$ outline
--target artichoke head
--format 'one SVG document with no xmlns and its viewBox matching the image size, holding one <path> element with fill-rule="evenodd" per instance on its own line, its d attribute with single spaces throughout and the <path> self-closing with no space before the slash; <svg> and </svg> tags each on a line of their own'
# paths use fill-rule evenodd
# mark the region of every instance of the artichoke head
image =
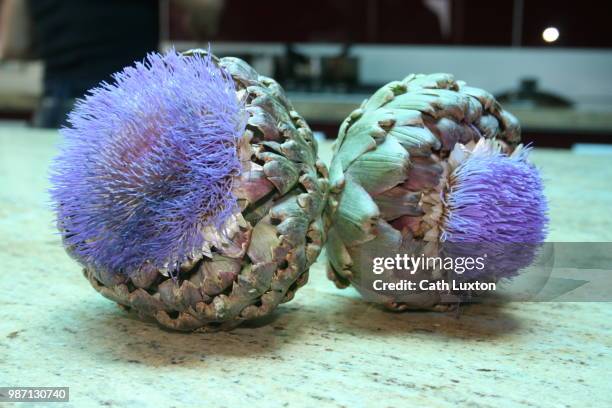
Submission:
<svg viewBox="0 0 612 408">
<path fill-rule="evenodd" d="M 399 299 L 372 290 L 373 260 L 380 257 L 392 258 L 399 254 L 432 257 L 440 256 L 444 241 L 487 241 L 504 242 L 505 237 L 498 233 L 499 227 L 520 231 L 523 226 L 509 225 L 506 214 L 512 214 L 513 203 L 507 201 L 514 198 L 525 208 L 532 204 L 521 197 L 533 198 L 540 206 L 533 206 L 534 225 L 523 228 L 541 240 L 545 219 L 540 180 L 534 169 L 524 162 L 525 150 L 520 144 L 520 127 L 515 117 L 503 110 L 492 95 L 480 89 L 470 87 L 448 74 L 414 75 L 382 87 L 346 118 L 340 128 L 329 173 L 330 189 L 329 203 L 326 208 L 328 276 L 339 288 L 352 284 L 368 299 L 382 303 L 394 310 L 412 308 L 440 310 L 448 308 L 442 301 L 440 291 L 413 291 Z M 410 279 L 436 281 L 444 278 L 441 270 L 420 268 Z M 490 195 L 482 184 L 490 183 L 495 191 L 507 185 L 506 201 Z M 380 277 L 390 283 L 404 277 L 397 270 L 390 270 Z M 527 176 L 511 183 L 516 171 L 523 171 Z M 532 190 L 521 187 L 531 180 L 535 180 Z M 503 168 L 498 172 L 490 163 L 501 163 Z M 483 174 L 487 174 L 485 181 L 473 181 Z M 469 205 L 469 198 L 482 205 Z M 483 209 L 484 203 L 499 203 Z M 487 276 L 487 280 L 496 280 L 496 276 Z M 507 240 L 521 239 L 511 235 Z M 470 229 L 472 223 L 480 227 Z"/>
<path fill-rule="evenodd" d="M 202 50 L 193 50 L 180 55 L 173 52 L 161 57 L 151 57 L 149 66 L 138 65 L 125 71 L 117 87 L 108 87 L 83 102 L 72 116 L 74 129 L 68 130 L 66 136 L 86 137 L 93 115 L 83 113 L 98 97 L 113 98 L 137 79 L 144 82 L 125 95 L 129 102 L 117 101 L 121 109 L 104 102 L 107 122 L 117 118 L 119 131 L 108 136 L 105 155 L 94 158 L 108 167 L 91 168 L 94 176 L 75 187 L 90 192 L 92 183 L 101 184 L 100 200 L 129 213 L 121 226 L 109 219 L 97 201 L 86 212 L 71 200 L 64 181 L 75 169 L 68 167 L 66 155 L 55 182 L 59 226 L 67 249 L 84 267 L 84 274 L 94 288 L 104 296 L 168 328 L 183 331 L 229 329 L 246 320 L 268 315 L 281 303 L 291 300 L 297 289 L 307 282 L 309 267 L 316 259 L 325 241 L 322 214 L 328 189 L 327 169 L 317 158 L 317 144 L 305 120 L 295 111 L 277 82 L 259 74 L 244 61 L 236 58 L 217 58 Z M 81 219 L 92 220 L 92 211 L 106 226 L 88 239 L 74 239 Z M 199 166 L 208 166 L 205 175 L 198 180 L 186 178 L 183 173 L 202 175 Z M 113 263 L 98 254 L 118 253 Z M 229 97 L 218 90 L 229 82 Z M 207 189 L 212 193 L 201 198 L 199 189 Z M 193 101 L 208 97 L 202 106 Z M 219 120 L 230 114 L 241 118 Z M 189 154 L 201 155 L 195 163 Z M 235 138 L 224 137 L 237 129 Z M 89 220 L 83 231 L 91 231 Z M 234 159 L 230 172 L 223 173 Z M 107 160 L 115 149 L 114 160 Z M 225 156 L 216 154 L 225 148 Z M 214 178 L 216 184 L 207 185 Z"/>
</svg>

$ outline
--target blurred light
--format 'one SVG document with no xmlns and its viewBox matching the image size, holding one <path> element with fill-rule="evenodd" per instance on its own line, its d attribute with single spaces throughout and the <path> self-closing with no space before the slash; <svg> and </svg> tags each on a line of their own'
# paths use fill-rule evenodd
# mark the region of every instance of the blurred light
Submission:
<svg viewBox="0 0 612 408">
<path fill-rule="evenodd" d="M 542 33 L 542 37 L 545 42 L 551 43 L 556 41 L 559 37 L 559 32 L 557 28 L 553 27 L 547 27 Z"/>
</svg>

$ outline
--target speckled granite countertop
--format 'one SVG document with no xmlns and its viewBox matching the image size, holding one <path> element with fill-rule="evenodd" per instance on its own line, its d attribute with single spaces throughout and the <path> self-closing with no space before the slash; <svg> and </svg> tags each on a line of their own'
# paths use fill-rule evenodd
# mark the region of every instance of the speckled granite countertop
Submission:
<svg viewBox="0 0 612 408">
<path fill-rule="evenodd" d="M 428 313 L 391 314 L 360 301 L 352 290 L 338 290 L 326 280 L 321 261 L 311 271 L 311 282 L 297 293 L 296 299 L 282 306 L 270 321 L 226 333 L 204 334 L 171 333 L 134 319 L 90 288 L 77 266 L 63 251 L 46 204 L 46 169 L 57 142 L 57 133 L 0 127 L 0 386 L 70 386 L 71 406 L 152 407 L 323 406 L 339 407 L 476 406 L 491 407 L 612 406 L 610 375 L 612 367 L 612 303 L 515 303 L 502 306 L 475 305 L 463 308 L 460 316 Z M 534 152 L 534 161 L 543 168 L 551 203 L 552 241 L 612 241 L 612 155 L 575 155 L 568 152 L 543 150 Z M 327 144 L 322 154 L 329 156 Z"/>
</svg>

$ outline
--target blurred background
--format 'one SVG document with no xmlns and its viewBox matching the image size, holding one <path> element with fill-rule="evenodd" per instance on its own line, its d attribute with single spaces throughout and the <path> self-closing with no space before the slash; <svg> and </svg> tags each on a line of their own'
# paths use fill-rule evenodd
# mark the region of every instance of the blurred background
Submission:
<svg viewBox="0 0 612 408">
<path fill-rule="evenodd" d="M 211 45 L 214 54 L 239 56 L 253 65 L 261 74 L 273 76 L 285 87 L 297 110 L 305 116 L 312 128 L 333 139 L 343 118 L 379 86 L 413 72 L 449 72 L 472 85 L 490 90 L 522 123 L 525 141 L 541 146 L 569 148 L 578 144 L 594 144 L 598 150 L 611 152 L 612 140 L 612 32 L 608 21 L 612 7 L 606 2 L 537 0 L 311 0 L 307 2 L 217 0 L 0 0 L 0 126 L 61 127 L 75 100 L 101 81 L 110 81 L 110 74 L 144 57 L 147 52 L 175 47 L 178 51 Z"/>
</svg>

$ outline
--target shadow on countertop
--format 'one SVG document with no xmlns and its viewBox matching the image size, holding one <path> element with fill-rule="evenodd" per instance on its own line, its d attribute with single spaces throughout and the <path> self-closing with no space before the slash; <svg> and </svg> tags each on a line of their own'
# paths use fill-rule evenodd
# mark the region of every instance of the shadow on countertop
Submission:
<svg viewBox="0 0 612 408">
<path fill-rule="evenodd" d="M 99 313 L 88 310 L 70 310 L 64 313 L 73 313 L 75 316 L 64 316 L 62 320 L 81 321 L 80 327 L 62 327 L 62 331 L 68 338 L 63 339 L 75 350 L 96 358 L 101 357 L 108 360 L 155 366 L 163 366 L 176 364 L 193 365 L 204 361 L 211 356 L 245 358 L 271 353 L 281 348 L 284 343 L 290 342 L 300 333 L 295 330 L 286 330 L 276 322 L 287 312 L 278 311 L 265 321 L 242 326 L 232 331 L 207 333 L 170 331 L 159 326 L 154 321 L 144 321 L 138 318 L 135 313 L 126 312 L 113 305 L 105 308 Z"/>
<path fill-rule="evenodd" d="M 520 329 L 520 324 L 503 306 L 489 305 L 471 305 L 463 307 L 460 313 L 410 312 L 397 313 L 385 311 L 381 307 L 339 294 L 318 292 L 315 304 L 305 297 L 282 306 L 271 316 L 264 321 L 248 322 L 230 332 L 196 333 L 173 332 L 162 329 L 154 323 L 142 321 L 133 313 L 127 313 L 111 305 L 101 308 L 97 300 L 94 308 L 89 305 L 64 311 L 63 321 L 79 322 L 79 327 L 61 327 L 56 335 L 66 341 L 70 347 L 90 358 L 100 358 L 119 363 L 142 364 L 155 367 L 175 365 L 194 366 L 203 364 L 211 359 L 237 359 L 268 360 L 283 359 L 284 351 L 294 346 L 307 345 L 313 349 L 328 352 L 343 349 L 337 344 L 346 341 L 384 342 L 394 337 L 401 338 L 405 345 L 409 347 L 411 341 L 444 341 L 451 339 L 480 342 L 494 341 Z M 315 290 L 306 290 L 312 295 Z"/>
<path fill-rule="evenodd" d="M 380 305 L 364 302 L 360 300 L 343 302 L 340 306 L 343 318 L 336 321 L 343 330 L 372 334 L 379 336 L 401 335 L 409 338 L 411 334 L 420 334 L 425 333 L 431 336 L 453 338 L 463 340 L 485 341 L 497 339 L 513 333 L 521 328 L 520 322 L 507 309 L 507 305 L 497 304 L 467 304 L 454 311 L 446 312 L 419 311 L 413 310 L 401 312 L 388 311 Z"/>
</svg>

